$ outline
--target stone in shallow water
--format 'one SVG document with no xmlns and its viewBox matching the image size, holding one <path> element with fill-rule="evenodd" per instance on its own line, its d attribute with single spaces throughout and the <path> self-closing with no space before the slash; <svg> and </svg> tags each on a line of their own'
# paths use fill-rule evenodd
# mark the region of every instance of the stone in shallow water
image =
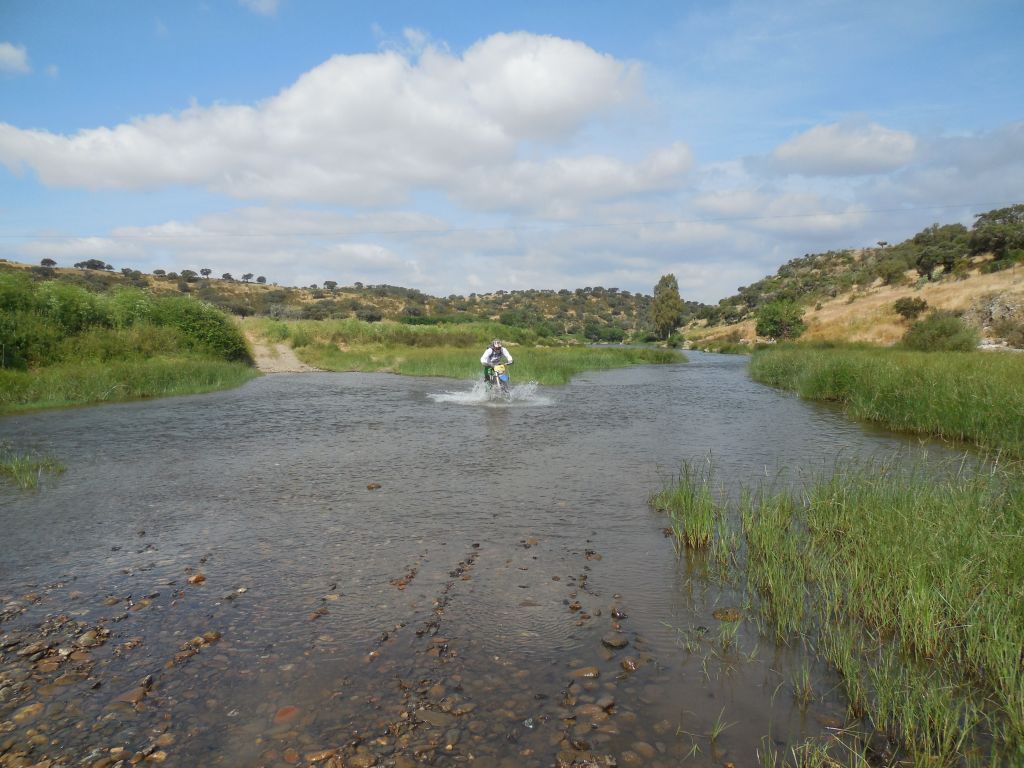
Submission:
<svg viewBox="0 0 1024 768">
<path fill-rule="evenodd" d="M 455 716 L 434 710 L 420 709 L 416 713 L 417 719 L 437 727 L 447 727 L 454 723 L 456 719 Z"/>
<path fill-rule="evenodd" d="M 589 751 L 573 751 L 565 750 L 557 754 L 556 761 L 557 768 L 617 768 L 617 762 L 614 756 L 607 754 L 602 754 Z"/>
<path fill-rule="evenodd" d="M 605 634 L 602 638 L 602 643 L 609 648 L 618 649 L 625 647 L 629 644 L 629 640 L 624 633 L 612 631 Z"/>
</svg>

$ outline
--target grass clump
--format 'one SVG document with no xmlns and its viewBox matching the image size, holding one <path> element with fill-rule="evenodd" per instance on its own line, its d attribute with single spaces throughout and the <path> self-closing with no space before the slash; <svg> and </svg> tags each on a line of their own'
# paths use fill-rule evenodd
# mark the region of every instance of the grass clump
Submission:
<svg viewBox="0 0 1024 768">
<path fill-rule="evenodd" d="M 51 457 L 29 452 L 17 451 L 9 443 L 0 443 L 0 476 L 9 479 L 22 489 L 33 489 L 37 487 L 43 473 L 60 474 L 65 471 L 65 467 Z"/>
<path fill-rule="evenodd" d="M 990 748 L 992 760 L 1024 760 L 1024 585 L 1024 477 L 1017 471 L 969 472 L 873 465 L 841 465 L 831 475 L 812 478 L 802 490 L 745 492 L 730 520 L 738 520 L 746 545 L 746 579 L 764 618 L 783 642 L 796 637 L 809 644 L 842 675 L 851 716 L 862 719 L 900 745 L 914 764 L 953 765 Z M 683 477 L 700 478 L 699 472 L 684 470 Z"/>
<path fill-rule="evenodd" d="M 693 549 L 703 548 L 708 545 L 723 514 L 723 507 L 717 500 L 711 486 L 713 473 L 710 464 L 706 463 L 698 469 L 685 462 L 676 480 L 651 497 L 649 503 L 657 509 L 668 514 L 672 531 L 678 541 Z"/>
<path fill-rule="evenodd" d="M 904 348 L 926 352 L 968 352 L 975 349 L 980 342 L 980 335 L 977 330 L 969 326 L 959 317 L 949 312 L 934 311 L 925 318 L 916 322 L 908 329 L 900 343 Z"/>
<path fill-rule="evenodd" d="M 792 345 L 756 352 L 751 361 L 750 373 L 758 382 L 791 390 L 808 399 L 829 400 L 842 403 L 851 417 L 880 423 L 892 429 L 970 442 L 984 448 L 1024 457 L 1024 389 L 1019 385 L 1024 378 L 1024 357 L 1016 355 L 975 352 L 953 352 L 940 355 L 897 349 L 843 347 L 823 348 Z"/>
</svg>

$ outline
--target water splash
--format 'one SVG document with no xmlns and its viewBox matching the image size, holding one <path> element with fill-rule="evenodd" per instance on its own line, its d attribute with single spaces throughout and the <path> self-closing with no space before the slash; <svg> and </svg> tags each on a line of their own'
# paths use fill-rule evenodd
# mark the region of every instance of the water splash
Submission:
<svg viewBox="0 0 1024 768">
<path fill-rule="evenodd" d="M 532 407 L 553 405 L 553 398 L 539 393 L 539 385 L 535 382 L 512 385 L 507 399 L 497 392 L 492 390 L 483 382 L 478 381 L 468 390 L 437 393 L 431 393 L 427 396 L 435 402 L 488 407 L 506 407 L 525 406 Z"/>
</svg>

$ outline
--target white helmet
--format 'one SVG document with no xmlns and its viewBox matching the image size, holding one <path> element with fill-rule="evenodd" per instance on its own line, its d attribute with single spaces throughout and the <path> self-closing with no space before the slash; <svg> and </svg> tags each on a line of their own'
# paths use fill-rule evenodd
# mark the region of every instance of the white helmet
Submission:
<svg viewBox="0 0 1024 768">
<path fill-rule="evenodd" d="M 500 339 L 494 339 L 491 344 L 491 347 L 495 349 L 501 349 L 502 347 L 502 343 Z"/>
</svg>

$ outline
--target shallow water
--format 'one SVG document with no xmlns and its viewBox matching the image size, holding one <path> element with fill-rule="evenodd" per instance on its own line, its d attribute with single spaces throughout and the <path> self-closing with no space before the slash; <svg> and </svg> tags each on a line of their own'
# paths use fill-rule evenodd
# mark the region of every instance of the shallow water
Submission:
<svg viewBox="0 0 1024 768">
<path fill-rule="evenodd" d="M 479 383 L 370 374 L 269 375 L 230 392 L 11 417 L 0 421 L 0 439 L 56 457 L 68 470 L 33 493 L 0 488 L 2 634 L 11 643 L 0 662 L 0 724 L 0 754 L 63 755 L 74 765 L 115 749 L 164 753 L 168 765 L 302 765 L 331 751 L 388 766 L 414 757 L 421 762 L 551 766 L 560 750 L 585 748 L 617 757 L 619 765 L 752 764 L 766 738 L 779 747 L 824 734 L 841 719 L 844 705 L 826 694 L 837 682 L 817 669 L 821 700 L 804 709 L 790 693 L 801 649 L 775 647 L 749 618 L 733 624 L 713 618 L 717 607 L 742 607 L 742 594 L 705 579 L 699 558 L 678 554 L 646 500 L 687 461 L 710 460 L 726 486 L 826 469 L 839 457 L 873 457 L 922 450 L 919 442 L 849 422 L 836 407 L 806 402 L 748 380 L 745 358 L 689 353 L 689 364 L 638 367 L 581 375 L 565 388 L 515 383 L 511 402 L 490 400 Z M 614 625 L 615 608 L 627 647 L 613 651 L 600 640 Z M 51 646 L 37 655 L 16 654 L 47 631 Z M 99 630 L 100 645 L 73 645 L 89 628 Z"/>
</svg>

